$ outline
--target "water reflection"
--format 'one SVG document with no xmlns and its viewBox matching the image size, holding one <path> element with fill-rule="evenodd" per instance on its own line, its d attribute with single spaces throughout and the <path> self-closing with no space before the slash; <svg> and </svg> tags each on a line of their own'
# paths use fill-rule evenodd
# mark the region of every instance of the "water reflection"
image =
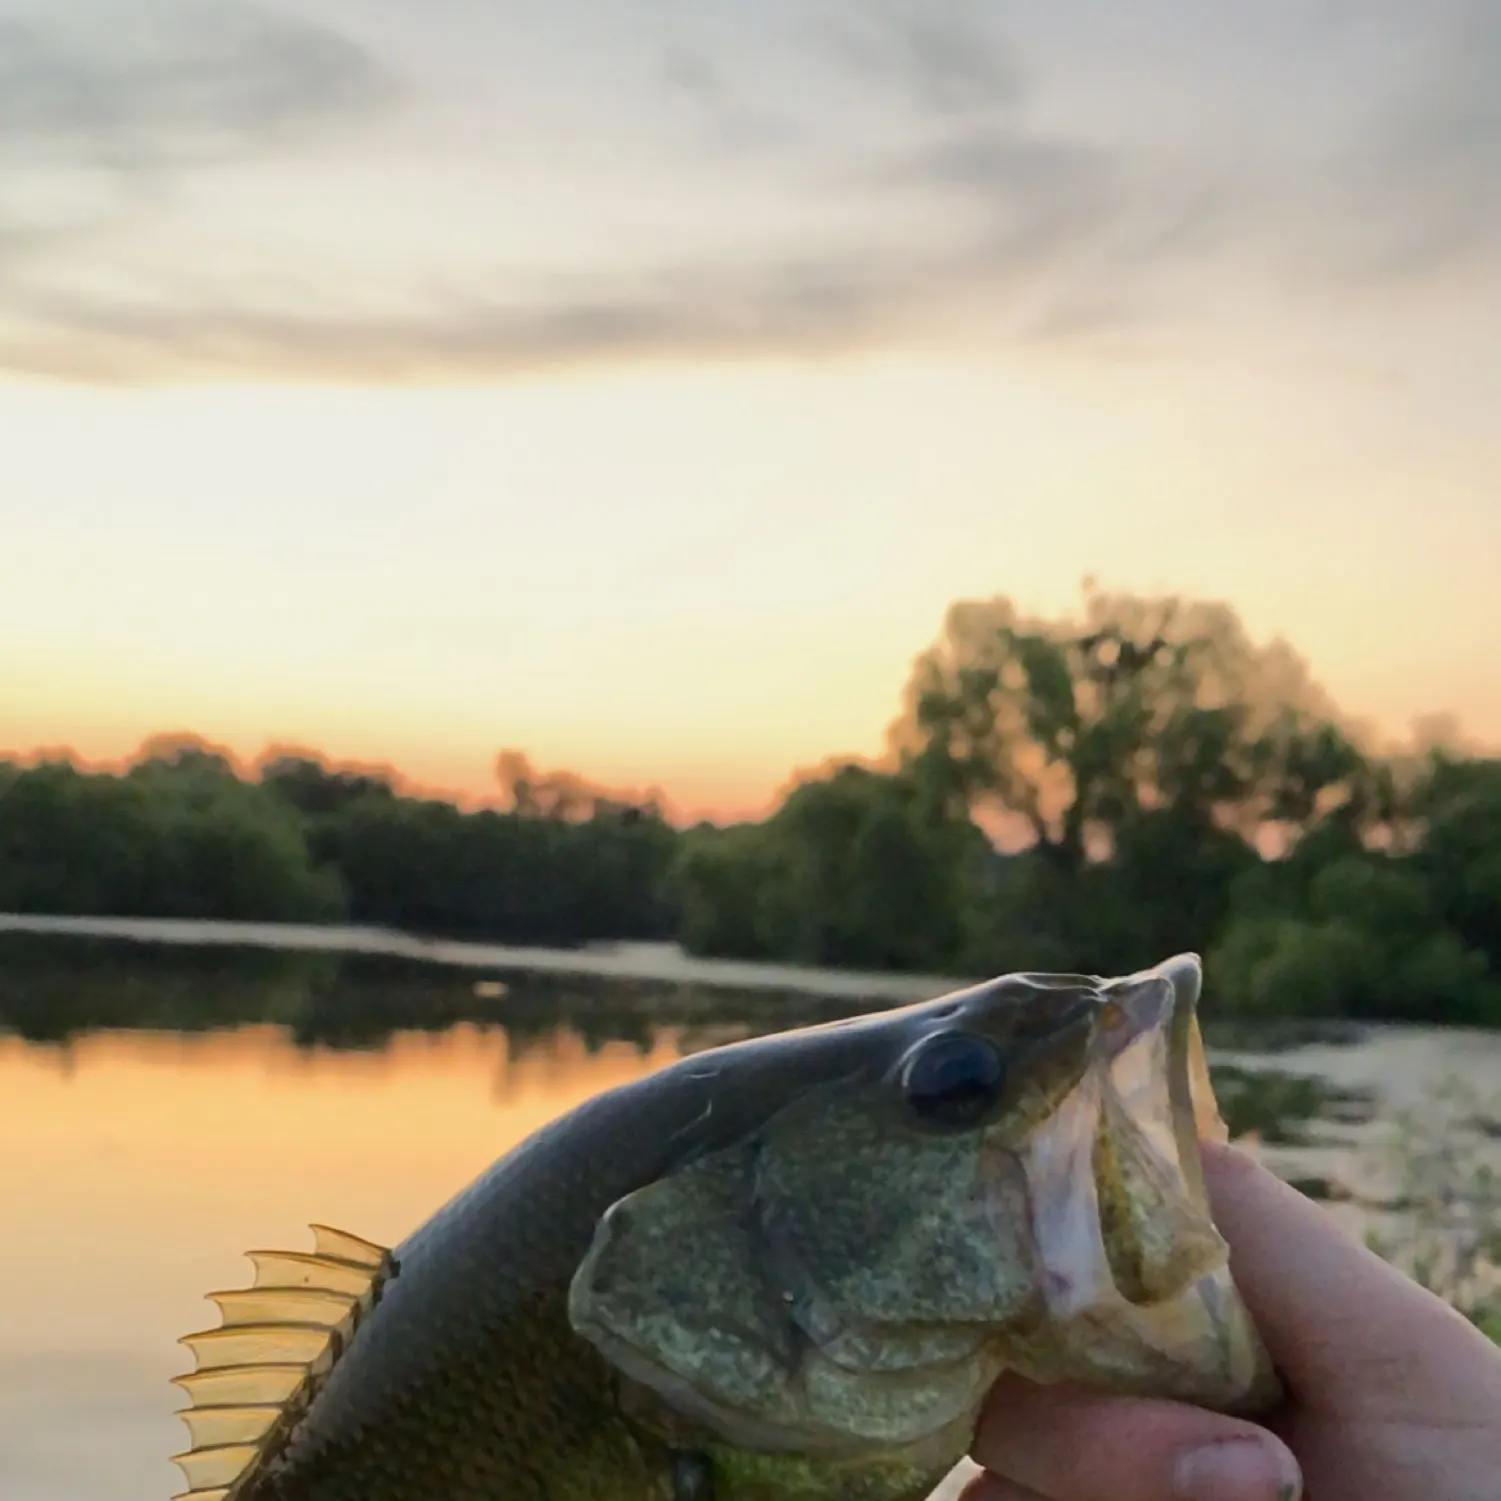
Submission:
<svg viewBox="0 0 1501 1501">
<path fill-rule="evenodd" d="M 160 1501 L 179 1487 L 166 1458 L 180 1445 L 169 1376 L 187 1366 L 176 1336 L 205 1322 L 204 1292 L 243 1282 L 242 1249 L 271 1241 L 300 1245 L 308 1221 L 328 1221 L 393 1244 L 514 1143 L 585 1098 L 717 1042 L 869 1009 L 876 1001 L 824 999 L 765 989 L 739 993 L 629 978 L 610 983 L 560 975 L 481 975 L 384 957 L 201 950 L 9 936 L 0 941 L 0 1200 L 10 1233 L 0 1237 L 0 1469 L 7 1501 Z"/>
<path fill-rule="evenodd" d="M 9 1233 L 0 1237 L 0 1472 L 7 1501 L 160 1501 L 180 1487 L 165 1458 L 180 1445 L 169 1376 L 187 1365 L 174 1339 L 210 1319 L 202 1294 L 244 1282 L 243 1249 L 270 1242 L 301 1246 L 310 1220 L 330 1221 L 391 1244 L 501 1153 L 563 1109 L 669 1061 L 678 1050 L 671 1028 L 657 1028 L 644 1042 L 584 1038 L 567 1027 L 517 1040 L 501 1029 L 465 1023 L 444 1032 L 399 1032 L 364 1050 L 296 1042 L 285 1027 L 262 1024 L 218 1032 L 98 1031 L 47 1045 L 0 1037 L 0 1190 Z"/>
<path fill-rule="evenodd" d="M 442 1031 L 463 1022 L 499 1024 L 519 1043 L 568 1027 L 591 1049 L 624 1040 L 649 1051 L 655 1027 L 682 1028 L 690 1050 L 729 1025 L 744 1035 L 855 1014 L 883 1004 L 876 996 L 824 996 L 762 988 L 740 990 L 622 976 L 609 980 L 516 972 L 488 975 L 384 956 L 189 948 L 0 935 L 0 1027 L 34 1042 L 56 1042 L 103 1029 L 146 1029 L 197 1032 L 264 1022 L 285 1027 L 296 1045 L 371 1050 L 399 1030 Z"/>
<path fill-rule="evenodd" d="M 8 1501 L 160 1501 L 180 1487 L 166 1457 L 181 1444 L 168 1377 L 189 1364 L 174 1339 L 210 1319 L 202 1294 L 244 1282 L 243 1249 L 268 1243 L 302 1245 L 306 1223 L 318 1219 L 393 1244 L 517 1140 L 585 1098 L 703 1048 L 748 1035 L 871 1009 L 875 1000 L 825 999 L 766 989 L 740 992 L 647 981 L 466 973 L 382 959 L 172 949 L 0 939 L 0 1314 L 0 1489 Z M 1456 1066 L 1501 1075 L 1501 1039 L 1408 1030 L 1354 1039 L 1322 1030 L 1272 1058 L 1242 1031 L 1236 1052 L 1215 1057 L 1216 1082 L 1234 1131 L 1257 1131 L 1309 1185 L 1342 1180 L 1339 1135 L 1367 1129 L 1375 1103 L 1420 1096 L 1430 1079 Z"/>
<path fill-rule="evenodd" d="M 508 1066 L 537 1052 L 555 1059 L 554 1083 L 562 1082 L 560 1049 L 590 1056 L 625 1047 L 644 1059 L 663 1050 L 686 1054 L 752 1035 L 859 1013 L 880 1003 L 873 998 L 819 997 L 793 992 L 717 989 L 624 977 L 607 982 L 547 974 L 480 975 L 388 956 L 181 948 L 7 935 L 0 937 L 0 1026 L 34 1043 L 55 1043 L 56 1065 L 64 1078 L 75 1068 L 75 1040 L 105 1030 L 167 1031 L 184 1036 L 257 1025 L 276 1026 L 297 1052 L 339 1051 L 369 1055 L 376 1070 L 407 1066 L 390 1055 L 398 1033 L 444 1033 L 465 1025 L 495 1029 Z M 1368 1120 L 1375 1106 L 1370 1090 L 1341 1089 L 1315 1075 L 1218 1065 L 1214 1071 L 1221 1104 L 1234 1136 L 1249 1133 L 1272 1145 L 1305 1144 L 1314 1120 Z M 1209 1030 L 1211 1046 L 1252 1047 L 1261 1056 L 1313 1044 L 1347 1045 L 1362 1039 L 1370 1029 L 1307 1021 L 1255 1029 L 1223 1022 Z M 496 1091 L 506 1088 L 503 1067 Z"/>
</svg>

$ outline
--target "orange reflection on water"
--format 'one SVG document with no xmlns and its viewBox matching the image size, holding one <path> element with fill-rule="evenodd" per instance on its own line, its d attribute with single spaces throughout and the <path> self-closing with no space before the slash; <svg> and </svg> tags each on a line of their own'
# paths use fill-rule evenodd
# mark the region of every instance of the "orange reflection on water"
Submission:
<svg viewBox="0 0 1501 1501">
<path fill-rule="evenodd" d="M 547 1120 L 602 1089 L 633 1079 L 678 1056 L 671 1033 L 659 1033 L 646 1054 L 622 1043 L 589 1052 L 572 1032 L 553 1033 L 514 1057 L 505 1033 L 463 1026 L 442 1034 L 399 1034 L 379 1051 L 299 1050 L 275 1027 L 194 1036 L 102 1033 L 59 1047 L 0 1040 L 0 1202 L 8 1233 L 0 1237 L 0 1352 L 170 1349 L 177 1335 L 206 1321 L 203 1293 L 245 1281 L 244 1249 L 266 1245 L 304 1246 L 309 1220 L 325 1221 L 394 1244 L 496 1157 Z"/>
<path fill-rule="evenodd" d="M 192 1364 L 177 1338 L 218 1321 L 204 1294 L 249 1282 L 243 1250 L 263 1246 L 308 1246 L 307 1222 L 322 1220 L 389 1244 L 397 1242 L 492 1160 L 547 1120 L 603 1089 L 631 1080 L 677 1057 L 674 1034 L 658 1031 L 646 1053 L 619 1043 L 590 1052 L 572 1032 L 550 1033 L 515 1055 L 506 1033 L 462 1026 L 440 1034 L 400 1033 L 377 1051 L 299 1050 L 274 1026 L 202 1035 L 105 1033 L 57 1047 L 0 1037 L 0 1463 L 6 1501 L 158 1501 L 182 1488 L 168 1458 L 185 1439 L 174 1413 L 182 1396 L 167 1380 Z"/>
</svg>

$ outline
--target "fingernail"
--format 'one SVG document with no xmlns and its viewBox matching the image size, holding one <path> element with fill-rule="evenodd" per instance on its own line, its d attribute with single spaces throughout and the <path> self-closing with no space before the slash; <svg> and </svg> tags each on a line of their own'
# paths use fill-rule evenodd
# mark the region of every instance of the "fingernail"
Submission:
<svg viewBox="0 0 1501 1501">
<path fill-rule="evenodd" d="M 1230 1439 L 1188 1452 L 1180 1457 L 1174 1469 L 1174 1492 L 1179 1501 L 1297 1501 L 1301 1493 L 1301 1477 L 1290 1454 L 1274 1442 L 1251 1439 Z"/>
</svg>

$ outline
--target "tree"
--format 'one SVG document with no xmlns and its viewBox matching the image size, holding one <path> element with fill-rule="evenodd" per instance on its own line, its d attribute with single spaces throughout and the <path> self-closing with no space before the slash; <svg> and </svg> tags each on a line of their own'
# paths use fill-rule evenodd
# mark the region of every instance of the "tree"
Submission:
<svg viewBox="0 0 1501 1501">
<path fill-rule="evenodd" d="M 306 817 L 314 820 L 338 815 L 353 802 L 367 797 L 388 801 L 396 796 L 394 777 L 382 772 L 330 768 L 320 757 L 293 751 L 283 751 L 266 756 L 259 764 L 260 782 Z"/>
<path fill-rule="evenodd" d="M 1468 946 L 1461 935 L 1445 924 L 1416 860 L 1365 851 L 1333 861 L 1310 880 L 1305 904 L 1284 914 L 1246 914 L 1233 921 L 1214 957 L 1213 967 L 1221 993 L 1232 1006 L 1247 1013 L 1361 1017 L 1432 1022 L 1501 1022 L 1501 993 L 1482 953 Z"/>
<path fill-rule="evenodd" d="M 170 753 L 150 755 L 124 776 L 83 773 L 67 762 L 45 762 L 15 775 L 0 787 L 0 905 L 11 910 L 89 915 L 274 920 L 326 920 L 343 914 L 343 892 L 336 875 L 313 869 L 300 818 L 257 786 L 240 781 L 226 758 L 179 746 Z"/>
<path fill-rule="evenodd" d="M 743 959 L 791 958 L 794 950 L 786 913 L 785 871 L 774 848 L 767 824 L 745 823 L 722 828 L 705 822 L 686 833 L 671 872 L 671 893 L 678 916 L 677 937 L 684 949 L 693 955 Z"/>
<path fill-rule="evenodd" d="M 1265 820 L 1310 815 L 1338 784 L 1361 774 L 1363 761 L 1299 659 L 1282 642 L 1256 647 L 1231 609 L 1223 604 L 1106 594 L 1086 583 L 1082 617 L 1023 619 L 1009 599 L 960 602 L 949 609 L 941 639 L 917 659 L 890 740 L 899 758 L 945 762 L 979 814 L 999 820 L 1067 873 L 1078 873 L 1092 854 L 1106 852 L 1123 822 L 1151 809 L 1170 808 L 1252 832 Z"/>
<path fill-rule="evenodd" d="M 1439 911 L 1466 943 L 1485 955 L 1492 970 L 1501 977 L 1501 759 L 1460 760 L 1446 753 L 1433 756 L 1428 774 L 1415 790 L 1411 806 L 1424 825 L 1416 861 L 1431 887 Z"/>
<path fill-rule="evenodd" d="M 501 788 L 503 807 L 521 817 L 572 821 L 587 820 L 601 813 L 630 811 L 632 815 L 660 819 L 663 799 L 657 790 L 641 793 L 607 789 L 571 771 L 538 772 L 524 752 L 508 748 L 496 755 L 495 772 Z"/>
<path fill-rule="evenodd" d="M 800 780 L 765 824 L 696 833 L 686 845 L 674 879 L 686 944 L 693 952 L 790 959 L 805 963 L 868 968 L 943 969 L 957 962 L 965 947 L 967 914 L 974 908 L 972 887 L 983 864 L 987 845 L 965 814 L 952 819 L 914 777 L 845 763 Z"/>
<path fill-rule="evenodd" d="M 889 739 L 898 764 L 967 808 L 995 837 L 1026 852 L 995 878 L 975 951 L 991 968 L 1021 962 L 1116 968 L 1148 962 L 1167 947 L 1208 946 L 1228 918 L 1232 889 L 1257 862 L 1253 844 L 1288 846 L 1335 818 L 1363 837 L 1368 825 L 1392 815 L 1389 790 L 1296 655 L 1282 643 L 1254 644 L 1234 612 L 1223 604 L 1105 593 L 1086 582 L 1081 612 L 1058 619 L 1023 618 L 1007 598 L 958 603 L 949 610 L 940 639 L 917 659 Z"/>
</svg>

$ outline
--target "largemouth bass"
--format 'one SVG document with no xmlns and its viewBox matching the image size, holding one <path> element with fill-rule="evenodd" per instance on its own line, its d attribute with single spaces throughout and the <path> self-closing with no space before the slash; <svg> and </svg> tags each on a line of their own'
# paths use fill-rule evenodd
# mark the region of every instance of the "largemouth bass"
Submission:
<svg viewBox="0 0 1501 1501">
<path fill-rule="evenodd" d="M 186 1337 L 198 1369 L 182 1377 L 193 1448 L 178 1459 L 196 1501 L 918 1501 L 966 1454 L 985 1394 L 1003 1370 L 1256 1412 L 1278 1396 L 1268 1358 L 1229 1276 L 1226 1247 L 1209 1218 L 1196 1142 L 1222 1132 L 1197 1027 L 1200 963 L 1189 954 L 1132 977 L 1014 974 L 920 1004 L 716 1048 L 593 1098 L 511 1150 L 393 1251 L 321 1226 L 312 1253 L 254 1252 L 255 1286 L 218 1295 L 222 1327 Z"/>
</svg>

